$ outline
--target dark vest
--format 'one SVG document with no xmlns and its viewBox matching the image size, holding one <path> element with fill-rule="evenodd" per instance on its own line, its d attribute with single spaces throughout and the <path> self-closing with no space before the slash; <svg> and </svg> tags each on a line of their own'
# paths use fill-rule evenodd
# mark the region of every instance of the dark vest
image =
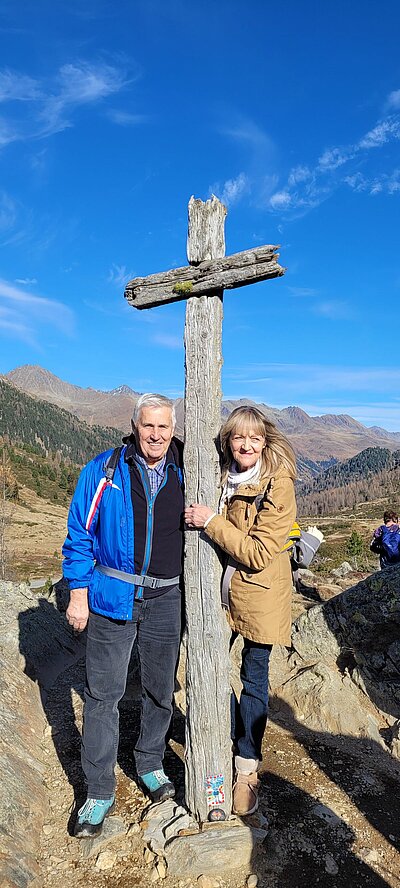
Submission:
<svg viewBox="0 0 400 888">
<path fill-rule="evenodd" d="M 182 486 L 177 468 L 179 464 L 179 453 L 173 441 L 167 453 L 166 464 L 166 483 L 163 481 L 153 501 L 150 500 L 149 487 L 143 485 L 141 472 L 146 471 L 142 465 L 140 471 L 134 458 L 135 454 L 134 443 L 129 442 L 125 457 L 130 469 L 131 492 L 134 520 L 134 558 L 135 572 L 139 574 L 144 572 L 148 575 L 164 579 L 181 575 L 183 564 L 183 522 L 184 496 Z M 144 598 L 157 597 L 172 587 L 163 587 L 155 590 L 144 589 Z"/>
</svg>

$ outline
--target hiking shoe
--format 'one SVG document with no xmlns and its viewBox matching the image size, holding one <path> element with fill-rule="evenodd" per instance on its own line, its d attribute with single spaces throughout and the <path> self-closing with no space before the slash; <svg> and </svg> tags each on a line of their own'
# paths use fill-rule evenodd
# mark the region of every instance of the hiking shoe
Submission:
<svg viewBox="0 0 400 888">
<path fill-rule="evenodd" d="M 174 798 L 175 794 L 175 788 L 173 784 L 169 779 L 162 769 L 160 769 L 138 776 L 145 789 L 154 802 L 162 801 L 170 798 Z"/>
<path fill-rule="evenodd" d="M 79 809 L 74 829 L 74 833 L 75 837 L 90 837 L 101 832 L 105 817 L 113 811 L 115 806 L 115 795 L 112 798 L 107 800 L 88 798 L 82 807 Z"/>
<path fill-rule="evenodd" d="M 258 801 L 259 781 L 256 771 L 249 774 L 237 771 L 235 781 L 233 787 L 233 812 L 240 816 L 245 816 L 254 813 L 258 808 Z"/>
</svg>

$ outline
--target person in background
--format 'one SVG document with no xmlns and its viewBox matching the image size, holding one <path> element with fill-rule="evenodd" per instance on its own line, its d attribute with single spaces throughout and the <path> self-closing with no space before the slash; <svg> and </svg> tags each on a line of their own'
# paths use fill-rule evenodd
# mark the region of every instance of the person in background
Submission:
<svg viewBox="0 0 400 888">
<path fill-rule="evenodd" d="M 257 774 L 261 760 L 261 747 L 268 715 L 268 667 L 273 643 L 290 645 L 292 578 L 289 550 L 285 546 L 296 515 L 294 484 L 296 473 L 295 457 L 291 446 L 274 424 L 267 420 L 261 411 L 252 406 L 242 406 L 232 412 L 220 431 L 222 458 L 221 495 L 218 514 L 205 504 L 193 504 L 185 509 L 185 520 L 189 527 L 202 529 L 227 555 L 222 584 L 222 599 L 228 610 L 230 624 L 234 632 L 243 636 L 241 672 L 242 690 L 238 706 L 234 706 L 232 730 L 235 752 L 235 773 L 233 791 L 233 811 L 240 815 L 252 814 L 257 808 L 259 783 Z"/>
<path fill-rule="evenodd" d="M 397 513 L 393 510 L 386 510 L 383 516 L 383 524 L 374 530 L 373 536 L 370 545 L 370 550 L 379 555 L 381 570 L 394 564 L 400 563 L 400 531 Z"/>
<path fill-rule="evenodd" d="M 137 771 L 142 786 L 154 802 L 173 797 L 176 790 L 162 768 L 166 736 L 171 721 L 174 680 L 181 635 L 181 597 L 180 580 L 183 552 L 183 497 L 180 442 L 173 438 L 175 419 L 173 403 L 163 396 L 147 393 L 138 400 L 132 421 L 133 433 L 119 451 L 109 451 L 96 457 L 83 469 L 71 504 L 68 521 L 68 534 L 63 547 L 63 572 L 70 585 L 70 600 L 66 613 L 69 624 L 81 633 L 88 625 L 82 747 L 82 765 L 87 785 L 87 800 L 78 812 L 74 833 L 80 838 L 101 832 L 104 819 L 113 808 L 115 796 L 115 769 L 118 747 L 118 703 L 124 694 L 131 651 L 136 638 L 141 666 L 142 706 L 141 728 L 134 752 Z"/>
</svg>

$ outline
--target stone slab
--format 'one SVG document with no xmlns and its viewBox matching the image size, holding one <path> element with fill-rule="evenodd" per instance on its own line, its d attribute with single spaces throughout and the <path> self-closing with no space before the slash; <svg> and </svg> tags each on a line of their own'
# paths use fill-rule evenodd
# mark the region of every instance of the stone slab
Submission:
<svg viewBox="0 0 400 888">
<path fill-rule="evenodd" d="M 94 856 L 104 849 L 109 843 L 115 839 L 126 835 L 127 831 L 126 825 L 121 817 L 117 816 L 111 816 L 106 818 L 101 833 L 93 838 L 86 838 L 81 841 L 83 856 L 87 858 Z"/>
<path fill-rule="evenodd" d="M 180 830 L 187 830 L 198 829 L 197 825 L 187 810 L 176 803 L 172 798 L 163 802 L 151 805 L 144 814 L 144 819 L 141 823 L 143 831 L 143 840 L 153 852 L 161 854 L 167 841 L 178 835 Z"/>
<path fill-rule="evenodd" d="M 203 874 L 218 874 L 224 871 L 231 871 L 251 863 L 256 844 L 264 839 L 267 833 L 261 829 L 254 829 L 244 826 L 228 827 L 224 830 L 209 830 L 190 836 L 177 837 L 166 845 L 164 852 L 168 865 L 168 874 L 180 877 L 190 876 L 197 877 Z"/>
</svg>

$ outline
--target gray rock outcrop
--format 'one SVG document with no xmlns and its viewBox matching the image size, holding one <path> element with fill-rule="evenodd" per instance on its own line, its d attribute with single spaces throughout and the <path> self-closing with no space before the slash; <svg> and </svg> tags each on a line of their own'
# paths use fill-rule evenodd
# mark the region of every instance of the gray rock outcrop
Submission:
<svg viewBox="0 0 400 888">
<path fill-rule="evenodd" d="M 300 616 L 292 626 L 292 649 L 275 648 L 271 659 L 270 680 L 273 707 L 277 713 L 284 710 L 302 724 L 313 730 L 336 736 L 366 737 L 399 757 L 398 724 L 400 717 L 400 565 L 374 574 L 326 602 L 311 608 Z"/>
<path fill-rule="evenodd" d="M 353 568 L 349 562 L 345 561 L 337 568 L 332 570 L 331 573 L 334 577 L 341 578 L 346 576 L 353 571 Z"/>
<path fill-rule="evenodd" d="M 0 675 L 2 691 L 2 706 L 0 710 L 0 838 L 1 884 L 18 888 L 25 888 L 34 877 L 39 875 L 39 868 L 35 856 L 45 811 L 45 795 L 43 783 L 44 765 L 42 758 L 41 743 L 45 724 L 37 687 L 23 673 L 24 663 L 19 651 L 18 606 L 25 608 L 31 595 L 26 585 L 22 586 L 1 582 L 0 587 L 1 604 L 0 613 Z"/>
<path fill-rule="evenodd" d="M 40 875 L 40 866 L 36 858 L 40 835 L 48 806 L 47 793 L 44 784 L 46 769 L 42 746 L 43 734 L 46 724 L 38 686 L 32 679 L 36 673 L 46 675 L 52 663 L 61 671 L 74 649 L 74 641 L 63 618 L 55 605 L 55 601 L 34 592 L 24 583 L 0 582 L 0 679 L 2 691 L 2 705 L 0 713 L 0 883 L 8 888 L 25 888 L 32 880 Z"/>
</svg>

